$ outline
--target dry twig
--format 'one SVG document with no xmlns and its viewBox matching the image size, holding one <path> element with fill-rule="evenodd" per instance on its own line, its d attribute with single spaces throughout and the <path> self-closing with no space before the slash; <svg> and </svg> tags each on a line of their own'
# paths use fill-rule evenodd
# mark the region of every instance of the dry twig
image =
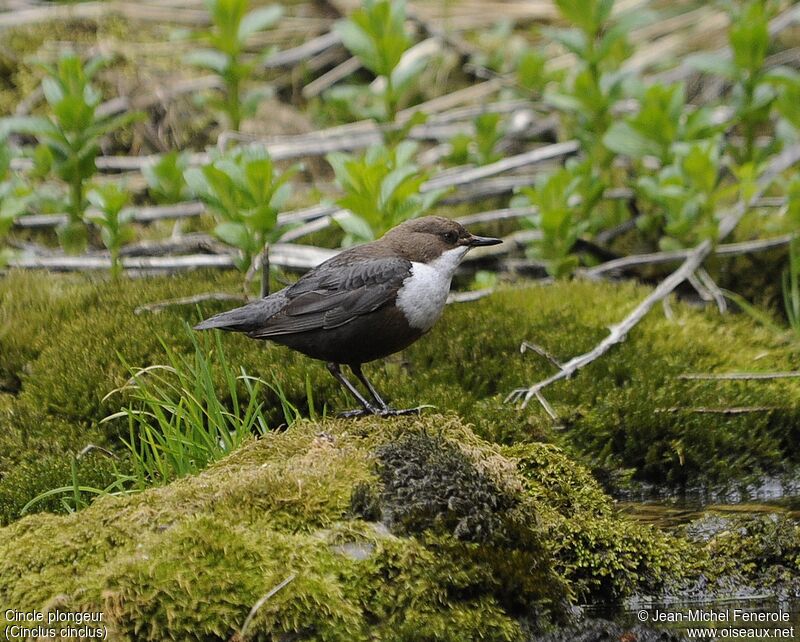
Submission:
<svg viewBox="0 0 800 642">
<path fill-rule="evenodd" d="M 157 313 L 170 307 L 192 305 L 208 301 L 229 301 L 246 302 L 247 298 L 242 295 L 236 295 L 225 293 L 207 293 L 194 296 L 178 298 L 159 302 L 141 305 L 134 309 L 134 314 L 138 315 L 144 312 L 153 312 Z"/>
<path fill-rule="evenodd" d="M 783 372 L 742 372 L 720 373 L 691 373 L 679 375 L 677 378 L 687 380 L 770 380 L 786 378 L 795 378 L 800 377 L 800 371 L 787 371 Z"/>
<path fill-rule="evenodd" d="M 632 328 L 636 326 L 656 304 L 666 297 L 681 283 L 697 271 L 713 249 L 713 243 L 707 239 L 692 249 L 681 266 L 664 280 L 619 323 L 611 327 L 609 335 L 590 351 L 572 358 L 559 372 L 529 387 L 515 389 L 506 397 L 506 401 L 520 401 L 523 408 L 546 387 L 560 380 L 569 378 L 577 372 L 605 354 L 611 347 L 625 340 Z M 722 219 L 719 226 L 719 239 L 723 239 L 734 229 L 746 212 L 756 201 L 773 181 L 776 175 L 792 166 L 800 160 L 800 145 L 796 144 L 788 148 L 773 160 L 758 181 L 756 192 L 747 202 L 739 201 Z"/>
</svg>

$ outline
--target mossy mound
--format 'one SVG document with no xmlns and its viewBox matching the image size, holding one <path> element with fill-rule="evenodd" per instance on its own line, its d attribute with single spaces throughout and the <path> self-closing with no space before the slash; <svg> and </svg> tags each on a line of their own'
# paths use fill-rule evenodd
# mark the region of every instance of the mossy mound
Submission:
<svg viewBox="0 0 800 642">
<path fill-rule="evenodd" d="M 800 358 L 800 349 L 745 318 L 673 304 L 674 321 L 655 310 L 634 328 L 626 340 L 567 381 L 558 382 L 543 391 L 559 416 L 559 430 L 552 430 L 554 423 L 535 401 L 524 411 L 501 402 L 510 389 L 539 382 L 555 372 L 553 364 L 531 351 L 519 354 L 522 341 L 533 342 L 562 361 L 591 349 L 608 334 L 608 327 L 622 319 L 650 290 L 637 286 L 574 282 L 506 290 L 473 304 L 452 307 L 428 337 L 406 350 L 409 381 L 425 401 L 457 412 L 476 425 L 478 433 L 504 444 L 545 438 L 557 441 L 611 477 L 628 469 L 638 481 L 670 486 L 726 482 L 765 472 L 783 472 L 800 461 L 793 445 L 800 437 L 800 386 L 796 380 L 701 380 L 680 378 L 687 374 L 794 370 Z M 395 378 L 391 385 L 403 395 L 406 379 L 399 387 Z M 397 405 L 413 402 L 416 398 L 402 396 Z M 389 381 L 378 378 L 377 386 L 386 386 Z"/>
<path fill-rule="evenodd" d="M 80 513 L 65 516 L 43 515 L 28 516 L 0 530 L 0 601 L 21 610 L 103 611 L 115 640 L 228 639 L 240 629 L 253 604 L 287 577 L 292 580 L 260 606 L 247 633 L 260 640 L 286 632 L 292 639 L 339 640 L 522 640 L 523 632 L 559 618 L 565 599 L 578 597 L 569 578 L 550 560 L 596 553 L 598 574 L 607 558 L 612 584 L 616 562 L 607 547 L 628 551 L 612 543 L 616 530 L 638 531 L 637 543 L 655 537 L 666 552 L 668 538 L 613 514 L 588 474 L 553 447 L 532 445 L 507 457 L 456 419 L 434 416 L 423 419 L 305 422 L 253 442 L 202 473 L 134 496 L 101 498 Z M 595 535 L 588 532 L 581 549 L 568 554 L 569 540 L 555 542 L 553 523 L 572 519 L 580 511 L 584 525 L 613 529 L 597 550 L 589 545 Z M 677 572 L 673 552 L 659 559 L 633 549 L 629 553 L 642 559 L 643 575 L 666 577 Z M 352 511 L 369 487 L 383 515 L 392 514 L 387 524 L 367 520 Z M 645 587 L 635 578 L 627 578 L 616 594 Z M 580 590 L 588 600 L 605 597 L 584 582 Z M 461 479 L 477 494 L 473 502 L 455 482 Z"/>
<path fill-rule="evenodd" d="M 305 423 L 250 444 L 200 475 L 133 496 L 100 499 L 82 513 L 66 516 L 38 515 L 25 518 L 0 531 L 0 598 L 23 609 L 41 609 L 57 603 L 62 610 L 103 610 L 118 639 L 226 639 L 238 630 L 256 600 L 292 573 L 295 579 L 258 609 L 251 633 L 293 632 L 300 639 L 345 640 L 374 639 L 392 632 L 392 639 L 520 639 L 520 618 L 537 625 L 556 616 L 569 588 L 550 566 L 550 549 L 534 515 L 541 508 L 513 463 L 457 421 L 434 417 L 424 420 Z M 455 486 L 443 486 L 434 474 L 422 481 L 400 475 L 392 485 L 380 484 L 389 452 L 429 451 L 433 444 L 449 453 L 433 471 L 446 469 L 483 486 L 483 495 L 472 504 Z M 394 533 L 352 514 L 354 490 L 367 484 L 411 508 L 434 498 L 443 528 L 433 519 L 392 525 Z M 513 606 L 500 568 L 510 568 L 527 558 L 528 593 L 515 593 Z M 447 526 L 460 519 L 496 524 L 478 537 L 474 528 L 459 532 Z M 507 538 L 512 529 L 526 531 L 528 538 Z"/>
</svg>

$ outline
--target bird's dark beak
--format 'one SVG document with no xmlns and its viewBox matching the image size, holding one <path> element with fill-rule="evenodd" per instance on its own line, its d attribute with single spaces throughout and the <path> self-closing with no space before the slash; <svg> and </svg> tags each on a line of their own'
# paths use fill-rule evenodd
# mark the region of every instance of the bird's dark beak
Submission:
<svg viewBox="0 0 800 642">
<path fill-rule="evenodd" d="M 498 244 L 502 243 L 502 239 L 495 238 L 491 237 L 485 237 L 472 235 L 468 243 L 469 247 L 489 246 Z"/>
</svg>

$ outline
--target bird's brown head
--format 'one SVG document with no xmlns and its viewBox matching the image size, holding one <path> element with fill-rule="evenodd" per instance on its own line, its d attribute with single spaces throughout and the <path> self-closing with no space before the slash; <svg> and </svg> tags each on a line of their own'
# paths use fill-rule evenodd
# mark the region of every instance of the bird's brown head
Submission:
<svg viewBox="0 0 800 642">
<path fill-rule="evenodd" d="M 503 242 L 498 238 L 476 236 L 468 231 L 458 222 L 447 218 L 436 216 L 428 216 L 409 220 L 390 230 L 378 242 L 389 246 L 395 253 L 413 262 L 429 263 L 449 250 L 462 248 L 464 253 L 473 247 L 493 245 Z"/>
</svg>

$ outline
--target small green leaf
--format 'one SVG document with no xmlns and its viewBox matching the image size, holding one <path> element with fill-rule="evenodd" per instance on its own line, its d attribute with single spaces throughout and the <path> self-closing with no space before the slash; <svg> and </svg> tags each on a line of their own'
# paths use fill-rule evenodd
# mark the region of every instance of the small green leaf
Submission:
<svg viewBox="0 0 800 642">
<path fill-rule="evenodd" d="M 76 254 L 84 250 L 88 242 L 88 235 L 86 227 L 84 223 L 80 221 L 69 221 L 59 226 L 56 231 L 61 245 L 67 253 Z"/>
<path fill-rule="evenodd" d="M 224 222 L 217 225 L 214 230 L 215 235 L 221 240 L 229 245 L 242 249 L 247 248 L 250 244 L 250 235 L 245 225 L 241 223 L 231 222 Z"/>
<path fill-rule="evenodd" d="M 220 75 L 224 73 L 228 67 L 229 63 L 229 57 L 220 51 L 209 49 L 199 49 L 189 53 L 184 57 L 184 61 L 188 64 L 208 69 L 215 72 Z"/>
<path fill-rule="evenodd" d="M 371 241 L 375 239 L 374 234 L 369 224 L 362 218 L 348 211 L 345 215 L 338 216 L 334 219 L 339 226 L 350 236 L 354 242 L 358 243 Z"/>
<path fill-rule="evenodd" d="M 279 5 L 271 5 L 256 9 L 246 14 L 239 25 L 238 36 L 240 42 L 244 42 L 247 38 L 253 34 L 271 27 L 279 21 L 283 13 L 283 8 Z"/>
</svg>

